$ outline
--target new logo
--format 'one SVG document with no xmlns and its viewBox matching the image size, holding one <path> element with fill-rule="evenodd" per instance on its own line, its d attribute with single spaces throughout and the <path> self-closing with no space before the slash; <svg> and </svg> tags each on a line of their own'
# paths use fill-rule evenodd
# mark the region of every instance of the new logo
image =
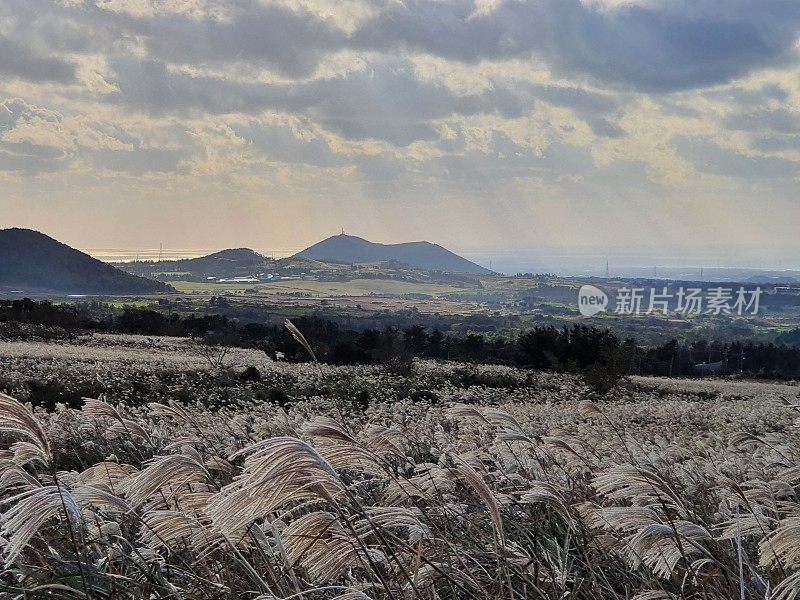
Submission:
<svg viewBox="0 0 800 600">
<path fill-rule="evenodd" d="M 608 297 L 604 291 L 592 285 L 585 285 L 580 288 L 579 292 L 578 305 L 580 314 L 586 317 L 590 317 L 606 310 L 609 302 Z"/>
</svg>

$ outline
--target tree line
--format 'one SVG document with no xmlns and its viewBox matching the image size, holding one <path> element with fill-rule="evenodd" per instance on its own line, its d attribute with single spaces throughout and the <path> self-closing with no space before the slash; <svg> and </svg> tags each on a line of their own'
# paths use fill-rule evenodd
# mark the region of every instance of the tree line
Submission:
<svg viewBox="0 0 800 600">
<path fill-rule="evenodd" d="M 413 358 L 423 358 L 504 365 L 578 373 L 595 380 L 599 388 L 624 375 L 633 374 L 689 377 L 710 372 L 701 364 L 712 365 L 714 373 L 729 375 L 738 373 L 768 378 L 793 379 L 800 377 L 800 344 L 767 344 L 744 341 L 724 343 L 702 340 L 687 342 L 674 339 L 657 346 L 639 346 L 633 338 L 623 339 L 609 330 L 585 325 L 534 327 L 515 335 L 472 333 L 456 335 L 420 325 L 366 329 L 360 331 L 344 328 L 334 321 L 316 316 L 299 316 L 292 321 L 311 343 L 318 360 L 331 364 L 380 364 L 399 372 L 409 368 Z M 15 322 L 71 330 L 103 331 L 143 335 L 191 337 L 212 345 L 238 346 L 261 349 L 273 358 L 290 361 L 307 361 L 308 355 L 281 323 L 245 322 L 222 315 L 184 315 L 143 308 L 128 307 L 98 314 L 85 305 L 55 304 L 25 300 L 0 301 L 0 322 Z M 796 333 L 783 339 L 800 339 Z"/>
</svg>

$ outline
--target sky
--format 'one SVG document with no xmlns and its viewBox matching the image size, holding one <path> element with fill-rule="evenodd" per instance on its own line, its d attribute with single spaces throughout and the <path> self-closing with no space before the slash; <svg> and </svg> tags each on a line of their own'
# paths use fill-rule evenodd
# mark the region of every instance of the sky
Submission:
<svg viewBox="0 0 800 600">
<path fill-rule="evenodd" d="M 211 248 L 240 247 L 298 249 L 342 230 L 384 243 L 428 239 L 457 250 L 487 253 L 547 248 L 549 254 L 607 252 L 677 256 L 719 256 L 771 266 L 800 257 L 800 1 L 791 0 L 70 0 L 3 0 L 0 4 L 0 227 L 31 227 L 80 248 Z"/>
</svg>

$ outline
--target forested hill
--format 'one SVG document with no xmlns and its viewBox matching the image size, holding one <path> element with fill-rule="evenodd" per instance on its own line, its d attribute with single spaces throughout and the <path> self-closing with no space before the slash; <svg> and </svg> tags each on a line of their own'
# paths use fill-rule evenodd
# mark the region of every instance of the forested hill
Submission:
<svg viewBox="0 0 800 600">
<path fill-rule="evenodd" d="M 373 263 L 394 261 L 424 270 L 457 273 L 484 274 L 489 275 L 491 271 L 456 254 L 438 245 L 426 241 L 391 244 L 374 243 L 359 237 L 341 234 L 326 239 L 300 252 L 295 256 L 330 262 L 349 263 Z"/>
<path fill-rule="evenodd" d="M 129 274 L 34 230 L 13 228 L 0 230 L 0 288 L 21 290 L 27 292 L 56 292 L 70 294 L 146 294 L 172 291 L 171 287 L 163 283 Z"/>
</svg>

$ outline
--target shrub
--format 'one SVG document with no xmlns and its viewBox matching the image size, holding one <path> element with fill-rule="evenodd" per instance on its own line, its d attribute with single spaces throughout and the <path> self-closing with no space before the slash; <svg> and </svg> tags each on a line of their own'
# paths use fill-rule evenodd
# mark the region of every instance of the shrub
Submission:
<svg viewBox="0 0 800 600">
<path fill-rule="evenodd" d="M 258 383 L 262 381 L 262 377 L 260 372 L 257 368 L 253 366 L 249 366 L 243 370 L 239 376 L 239 379 L 244 382 Z"/>
</svg>

